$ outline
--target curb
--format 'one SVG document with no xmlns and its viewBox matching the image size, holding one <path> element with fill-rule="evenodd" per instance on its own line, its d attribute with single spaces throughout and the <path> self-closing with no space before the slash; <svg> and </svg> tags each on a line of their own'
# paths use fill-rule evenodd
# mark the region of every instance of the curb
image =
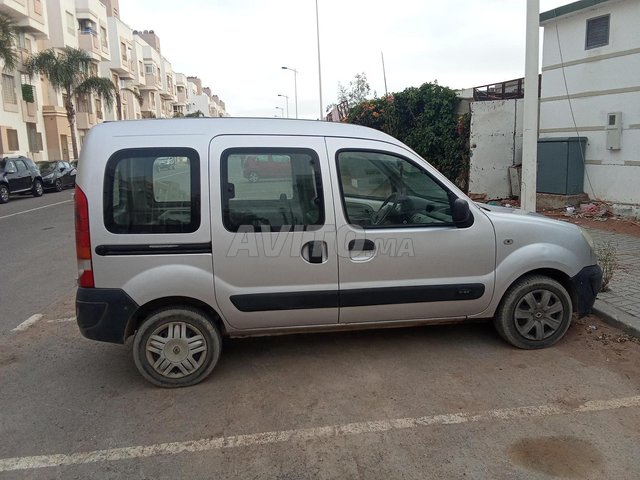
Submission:
<svg viewBox="0 0 640 480">
<path fill-rule="evenodd" d="M 625 333 L 640 338 L 640 319 L 629 314 L 616 307 L 609 304 L 602 300 L 596 300 L 595 304 L 592 310 L 595 314 L 601 317 L 604 322 L 621 330 Z"/>
</svg>

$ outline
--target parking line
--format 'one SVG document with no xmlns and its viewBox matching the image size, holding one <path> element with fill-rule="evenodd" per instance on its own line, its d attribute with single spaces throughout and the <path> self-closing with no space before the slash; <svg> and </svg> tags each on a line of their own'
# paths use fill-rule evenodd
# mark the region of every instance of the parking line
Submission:
<svg viewBox="0 0 640 480">
<path fill-rule="evenodd" d="M 588 401 L 576 407 L 552 404 L 489 410 L 477 413 L 463 412 L 408 418 L 352 423 L 347 424 L 229 436 L 180 442 L 175 442 L 107 449 L 68 454 L 58 454 L 0 459 L 0 472 L 36 469 L 151 457 L 155 456 L 208 451 L 301 441 L 333 438 L 345 436 L 401 430 L 437 425 L 448 425 L 487 421 L 496 421 L 603 411 L 640 406 L 640 395 L 636 396 L 603 400 Z"/>
<path fill-rule="evenodd" d="M 27 330 L 28 328 L 39 321 L 43 316 L 43 314 L 39 313 L 33 315 L 23 322 L 16 327 L 11 330 L 13 332 L 18 332 Z"/>
<path fill-rule="evenodd" d="M 72 317 L 56 319 L 51 319 L 47 320 L 47 323 L 61 323 L 77 321 L 75 316 Z"/>
<path fill-rule="evenodd" d="M 42 209 L 50 207 L 67 203 L 73 202 L 73 199 L 70 200 L 62 201 L 31 209 L 3 216 L 0 217 L 0 220 L 4 219 L 18 215 L 31 212 Z"/>
</svg>

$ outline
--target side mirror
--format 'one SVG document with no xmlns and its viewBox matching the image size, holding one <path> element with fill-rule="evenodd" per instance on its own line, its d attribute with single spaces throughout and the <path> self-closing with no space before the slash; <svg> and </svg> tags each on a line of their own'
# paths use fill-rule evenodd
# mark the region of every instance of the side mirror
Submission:
<svg viewBox="0 0 640 480">
<path fill-rule="evenodd" d="M 453 203 L 452 210 L 452 218 L 455 225 L 459 228 L 466 228 L 472 225 L 474 220 L 473 216 L 470 210 L 468 202 L 464 199 L 456 198 Z"/>
</svg>

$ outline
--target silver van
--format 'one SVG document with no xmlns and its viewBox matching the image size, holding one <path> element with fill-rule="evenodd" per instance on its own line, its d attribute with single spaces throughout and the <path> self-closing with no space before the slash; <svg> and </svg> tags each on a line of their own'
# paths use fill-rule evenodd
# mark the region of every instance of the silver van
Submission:
<svg viewBox="0 0 640 480">
<path fill-rule="evenodd" d="M 128 121 L 100 124 L 91 130 L 83 146 L 76 186 L 76 239 L 79 274 L 76 304 L 78 326 L 85 337 L 120 344 L 133 336 L 133 359 L 142 376 L 158 386 L 175 387 L 197 384 L 212 371 L 221 353 L 221 337 L 413 325 L 493 317 L 497 331 L 507 341 L 518 348 L 535 349 L 555 344 L 568 329 L 573 313 L 589 313 L 602 281 L 590 237 L 577 226 L 512 209 L 476 204 L 408 146 L 379 131 L 347 124 L 291 120 L 214 118 Z M 261 161 L 260 176 L 246 173 Z"/>
</svg>

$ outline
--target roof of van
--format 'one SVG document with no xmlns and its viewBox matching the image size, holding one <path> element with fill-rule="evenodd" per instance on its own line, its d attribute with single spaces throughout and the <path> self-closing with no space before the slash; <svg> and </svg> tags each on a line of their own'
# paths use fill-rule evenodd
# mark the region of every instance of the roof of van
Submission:
<svg viewBox="0 0 640 480">
<path fill-rule="evenodd" d="M 95 126 L 92 130 L 98 130 L 101 135 L 120 136 L 173 135 L 187 134 L 192 135 L 209 135 L 213 136 L 228 134 L 291 135 L 349 137 L 368 139 L 397 143 L 393 137 L 374 129 L 357 125 L 334 122 L 310 120 L 260 118 L 187 118 L 131 120 L 107 122 Z"/>
</svg>

